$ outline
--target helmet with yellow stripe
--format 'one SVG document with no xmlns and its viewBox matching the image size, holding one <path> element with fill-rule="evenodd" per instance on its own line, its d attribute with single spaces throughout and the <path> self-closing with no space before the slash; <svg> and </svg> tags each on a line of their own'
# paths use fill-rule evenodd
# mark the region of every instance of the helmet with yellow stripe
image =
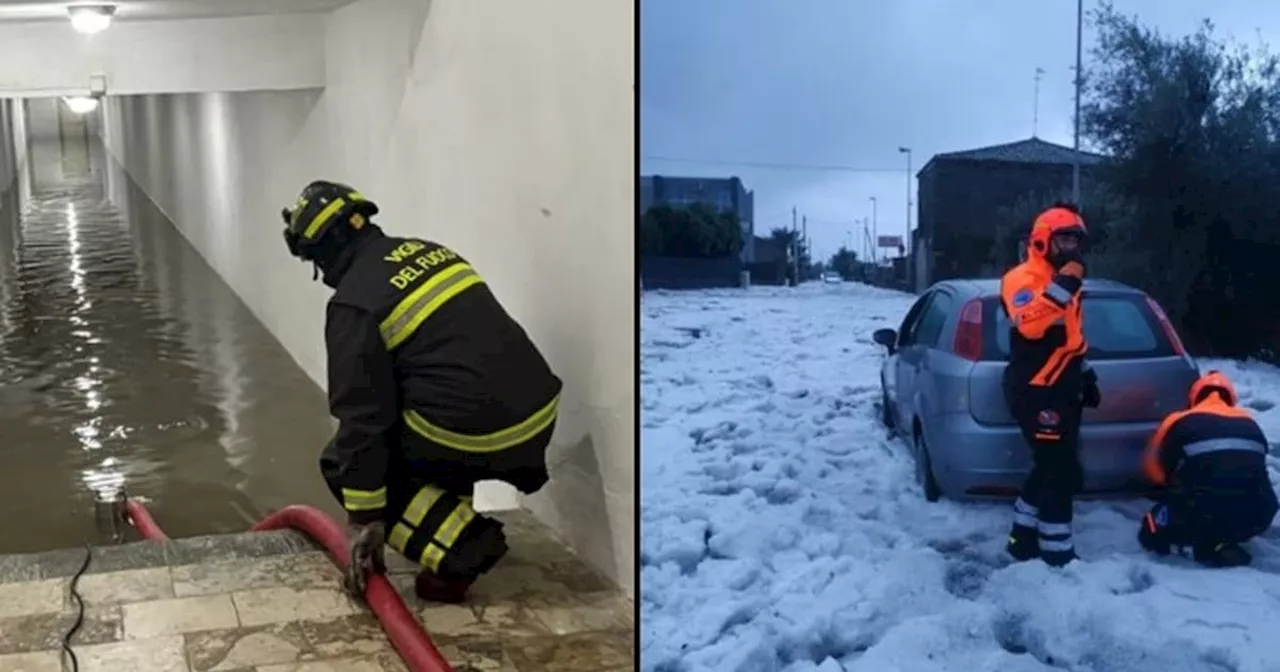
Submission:
<svg viewBox="0 0 1280 672">
<path fill-rule="evenodd" d="M 306 185 L 294 206 L 282 209 L 281 215 L 285 225 L 284 236 L 291 254 L 306 261 L 318 261 L 323 259 L 333 250 L 340 248 L 354 233 L 369 223 L 368 218 L 378 213 L 378 205 L 366 199 L 353 188 L 344 184 L 328 181 L 318 180 Z"/>
</svg>

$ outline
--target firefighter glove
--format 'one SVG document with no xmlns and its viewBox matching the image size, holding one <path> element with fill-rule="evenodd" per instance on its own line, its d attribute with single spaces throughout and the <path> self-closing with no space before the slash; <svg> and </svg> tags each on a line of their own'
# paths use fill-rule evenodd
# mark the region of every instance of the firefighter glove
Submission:
<svg viewBox="0 0 1280 672">
<path fill-rule="evenodd" d="M 1085 384 L 1082 400 L 1083 406 L 1090 408 L 1098 408 L 1101 403 L 1101 395 L 1096 381 L 1091 381 Z"/>
<path fill-rule="evenodd" d="M 366 524 L 348 524 L 349 554 L 349 562 L 345 579 L 345 590 L 354 597 L 363 598 L 367 585 L 367 578 L 370 573 L 385 573 L 385 561 L 384 548 L 386 540 L 385 522 L 376 521 Z"/>
<path fill-rule="evenodd" d="M 1099 408 L 1101 401 L 1101 394 L 1098 386 L 1096 374 L 1091 367 L 1085 370 L 1084 386 L 1082 396 L 1082 403 L 1084 407 L 1091 408 Z"/>
</svg>

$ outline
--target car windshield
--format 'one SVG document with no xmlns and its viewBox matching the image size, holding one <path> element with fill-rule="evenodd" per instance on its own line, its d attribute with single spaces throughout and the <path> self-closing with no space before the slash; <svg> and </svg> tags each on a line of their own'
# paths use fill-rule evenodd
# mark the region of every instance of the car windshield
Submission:
<svg viewBox="0 0 1280 672">
<path fill-rule="evenodd" d="M 1082 302 L 1084 333 L 1089 346 L 1089 358 L 1099 360 L 1173 356 L 1174 350 L 1157 318 L 1148 306 L 1144 297 L 1125 294 L 1099 295 L 1086 294 Z M 1002 310 L 996 310 L 995 339 L 1000 356 L 1007 356 L 1009 352 L 1010 323 Z"/>
</svg>

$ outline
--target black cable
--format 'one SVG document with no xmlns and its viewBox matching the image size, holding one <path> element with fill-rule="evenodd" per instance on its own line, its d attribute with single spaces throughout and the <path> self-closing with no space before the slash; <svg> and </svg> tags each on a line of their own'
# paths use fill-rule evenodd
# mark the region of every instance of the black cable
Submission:
<svg viewBox="0 0 1280 672">
<path fill-rule="evenodd" d="M 791 170 L 825 172 L 886 173 L 900 173 L 905 172 L 905 168 L 873 167 L 865 167 L 835 164 L 821 164 L 791 163 L 694 158 L 648 155 L 642 155 L 643 160 L 677 163 L 696 164 L 776 170 Z"/>
<path fill-rule="evenodd" d="M 71 672 L 79 672 L 78 659 L 71 647 L 71 640 L 83 623 L 85 615 L 85 604 L 77 589 L 77 585 L 79 580 L 88 568 L 92 558 L 92 547 L 86 542 L 84 560 L 78 571 L 73 575 L 70 585 L 70 594 L 77 604 L 77 616 L 75 621 L 62 638 L 62 649 L 69 656 L 71 663 Z"/>
</svg>

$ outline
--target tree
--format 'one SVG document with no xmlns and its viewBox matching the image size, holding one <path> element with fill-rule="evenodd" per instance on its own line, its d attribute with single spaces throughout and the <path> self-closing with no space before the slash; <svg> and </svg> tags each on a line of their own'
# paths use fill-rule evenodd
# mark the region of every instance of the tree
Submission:
<svg viewBox="0 0 1280 672">
<path fill-rule="evenodd" d="M 1105 183 L 1092 183 L 1085 181 L 1082 185 L 1081 199 L 1083 203 L 1081 213 L 1086 223 L 1091 254 L 1090 274 L 1128 282 L 1134 277 L 1127 266 L 1108 263 L 1101 258 L 1119 253 L 1111 251 L 1110 239 L 1115 228 L 1125 222 L 1130 213 L 1126 203 L 1110 190 Z M 1028 238 L 1035 217 L 1053 204 L 1070 201 L 1070 189 L 1029 191 L 1013 203 L 998 210 L 995 225 L 995 243 L 990 250 L 989 262 L 999 274 L 1021 261 L 1019 251 Z"/>
<path fill-rule="evenodd" d="M 1280 206 L 1280 73 L 1276 58 L 1262 49 L 1250 51 L 1218 39 L 1206 20 L 1193 35 L 1177 38 L 1167 37 L 1104 5 L 1092 15 L 1099 36 L 1092 60 L 1097 66 L 1088 76 L 1081 120 L 1086 138 L 1113 157 L 1103 177 L 1120 208 L 1098 262 L 1137 283 L 1162 302 L 1189 341 L 1203 352 L 1237 356 L 1252 355 L 1279 331 L 1280 305 L 1271 295 L 1280 282 L 1280 230 L 1272 224 Z"/>
<path fill-rule="evenodd" d="M 795 272 L 803 270 L 806 274 L 811 266 L 811 256 L 806 242 L 799 238 L 799 232 L 793 229 L 781 228 L 773 228 L 770 237 L 781 245 L 787 251 L 789 263 L 794 256 L 794 264 L 788 263 L 785 272 L 785 276 L 790 279 L 793 284 L 798 284 Z"/>
<path fill-rule="evenodd" d="M 852 279 L 856 276 L 857 262 L 857 256 L 855 252 L 842 245 L 837 252 L 832 256 L 829 262 L 830 268 L 846 280 Z"/>
<path fill-rule="evenodd" d="M 706 258 L 732 256 L 738 254 L 742 248 L 742 231 L 738 215 L 730 211 L 721 211 L 706 203 L 694 203 L 686 207 L 675 207 L 665 204 L 652 207 L 644 213 L 641 223 L 641 253 L 645 255 Z"/>
</svg>

